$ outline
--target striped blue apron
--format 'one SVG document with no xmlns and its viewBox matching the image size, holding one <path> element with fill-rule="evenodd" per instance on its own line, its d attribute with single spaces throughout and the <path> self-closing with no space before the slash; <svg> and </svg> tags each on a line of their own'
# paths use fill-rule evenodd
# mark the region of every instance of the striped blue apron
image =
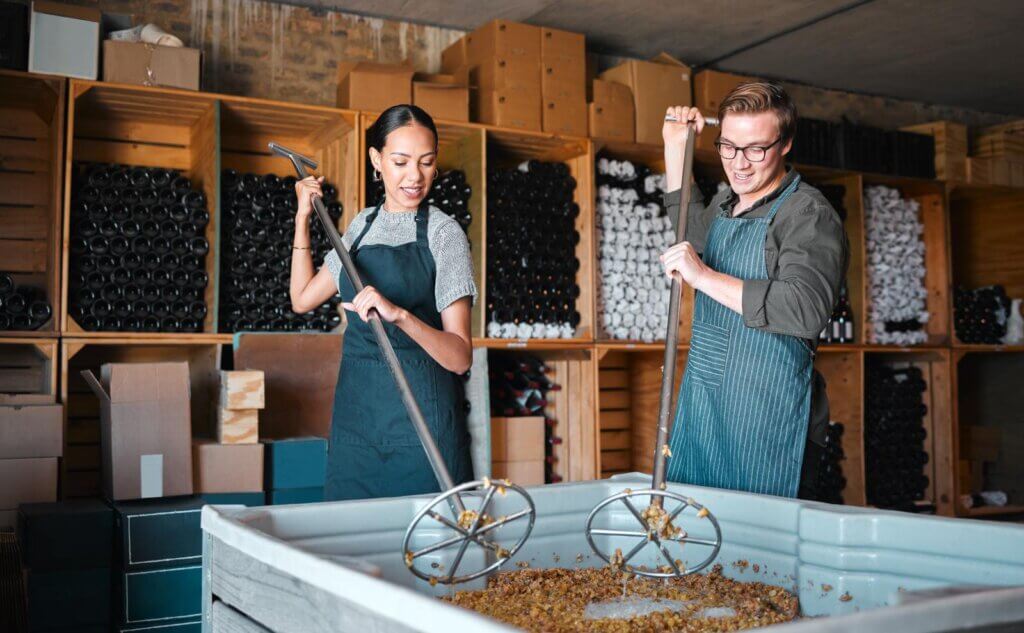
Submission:
<svg viewBox="0 0 1024 633">
<path fill-rule="evenodd" d="M 813 351 L 804 339 L 746 327 L 741 316 L 703 293 L 696 292 L 692 337 L 670 445 L 672 454 L 667 471 L 668 480 L 699 485 L 791 497 L 797 494 L 809 420 Z M 717 216 L 710 227 L 703 260 L 711 269 L 743 280 L 768 279 L 764 247 L 767 230 L 781 205 L 796 189 L 800 181 L 799 175 L 779 196 L 766 216 L 759 218 Z"/>
</svg>

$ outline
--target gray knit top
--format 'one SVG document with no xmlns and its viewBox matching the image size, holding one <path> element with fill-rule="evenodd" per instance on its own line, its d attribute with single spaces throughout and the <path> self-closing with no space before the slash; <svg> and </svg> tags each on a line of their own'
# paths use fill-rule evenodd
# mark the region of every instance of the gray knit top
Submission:
<svg viewBox="0 0 1024 633">
<path fill-rule="evenodd" d="M 474 282 L 472 261 L 469 243 L 461 226 L 452 218 L 435 207 L 430 207 L 428 220 L 427 237 L 429 249 L 434 259 L 436 268 L 435 289 L 436 308 L 439 312 L 461 298 L 469 295 L 475 303 L 477 296 L 477 289 Z M 380 212 L 361 242 L 360 246 L 376 245 L 399 246 L 416 241 L 416 212 L 390 212 L 381 207 Z M 377 207 L 368 207 L 360 212 L 352 221 L 342 237 L 343 244 L 349 248 L 365 227 L 366 219 Z M 338 254 L 331 249 L 323 261 L 340 289 L 340 276 L 343 272 Z"/>
</svg>

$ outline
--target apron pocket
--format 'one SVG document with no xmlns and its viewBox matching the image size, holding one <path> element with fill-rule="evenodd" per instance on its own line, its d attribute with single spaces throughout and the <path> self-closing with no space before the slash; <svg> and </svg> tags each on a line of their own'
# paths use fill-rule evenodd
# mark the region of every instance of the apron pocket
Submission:
<svg viewBox="0 0 1024 633">
<path fill-rule="evenodd" d="M 694 321 L 692 325 L 692 333 L 691 344 L 687 366 L 687 371 L 696 383 L 713 388 L 721 387 L 729 354 L 730 335 L 727 329 L 706 323 Z"/>
</svg>

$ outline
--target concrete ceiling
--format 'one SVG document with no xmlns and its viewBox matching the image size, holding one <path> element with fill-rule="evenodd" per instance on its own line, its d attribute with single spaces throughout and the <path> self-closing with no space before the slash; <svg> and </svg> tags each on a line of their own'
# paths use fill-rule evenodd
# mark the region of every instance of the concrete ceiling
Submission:
<svg viewBox="0 0 1024 633">
<path fill-rule="evenodd" d="M 676 0 L 376 0 L 282 0 L 289 3 L 468 30 L 496 17 L 586 33 L 590 50 L 613 55 L 648 57 L 664 50 L 693 65 L 796 81 L 811 85 L 1006 114 L 1024 116 L 1024 1 L 1016 0 Z"/>
</svg>

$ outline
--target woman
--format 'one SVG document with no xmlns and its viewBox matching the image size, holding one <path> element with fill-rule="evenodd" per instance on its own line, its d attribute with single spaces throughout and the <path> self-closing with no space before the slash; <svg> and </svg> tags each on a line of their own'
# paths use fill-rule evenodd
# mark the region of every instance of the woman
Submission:
<svg viewBox="0 0 1024 633">
<path fill-rule="evenodd" d="M 335 396 L 325 494 L 327 500 L 372 498 L 439 492 L 438 484 L 368 323 L 371 309 L 379 313 L 433 437 L 456 484 L 473 479 L 461 377 L 471 365 L 470 310 L 476 294 L 468 242 L 458 222 L 424 202 L 437 174 L 437 132 L 430 115 L 414 105 L 397 105 L 383 112 L 367 133 L 369 156 L 376 180 L 383 180 L 386 196 L 381 204 L 360 211 L 342 238 L 366 286 L 356 295 L 335 251 L 326 256 L 324 266 L 314 275 L 308 227 L 313 197 L 320 195 L 322 179 L 310 177 L 297 183 L 298 205 L 289 292 L 294 312 L 309 312 L 340 291 L 344 308 L 354 313 L 345 332 L 344 352 Z"/>
</svg>

